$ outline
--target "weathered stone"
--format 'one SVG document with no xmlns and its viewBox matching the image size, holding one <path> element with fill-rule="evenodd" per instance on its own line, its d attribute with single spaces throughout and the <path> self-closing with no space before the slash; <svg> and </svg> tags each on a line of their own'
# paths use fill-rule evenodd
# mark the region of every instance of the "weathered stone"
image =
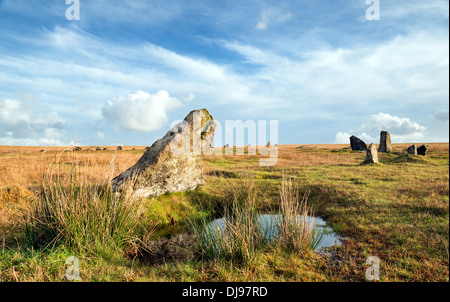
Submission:
<svg viewBox="0 0 450 302">
<path fill-rule="evenodd" d="M 421 146 L 417 148 L 417 154 L 423 156 L 425 156 L 427 151 L 429 147 L 429 145 L 421 145 Z"/>
<path fill-rule="evenodd" d="M 102 149 L 105 150 L 105 151 L 109 149 L 105 147 Z"/>
<path fill-rule="evenodd" d="M 267 147 L 271 147 L 271 143 L 270 140 L 266 146 Z"/>
<path fill-rule="evenodd" d="M 73 151 L 82 151 L 82 148 L 80 147 L 75 147 L 74 146 Z"/>
<path fill-rule="evenodd" d="M 166 193 L 187 191 L 195 189 L 198 185 L 203 184 L 202 152 L 211 151 L 211 143 L 214 136 L 216 125 L 214 119 L 205 108 L 201 110 L 195 110 L 189 113 L 184 120 L 175 126 L 162 138 L 156 141 L 144 154 L 135 165 L 113 179 L 113 188 L 115 192 L 120 192 L 125 190 L 137 197 L 143 197 L 158 196 Z"/>
<path fill-rule="evenodd" d="M 357 137 L 356 136 L 352 136 L 350 137 L 350 141 L 351 149 L 354 151 L 367 151 L 367 147 L 366 143 Z"/>
<path fill-rule="evenodd" d="M 417 155 L 417 147 L 414 143 L 413 145 L 409 146 L 407 150 L 408 154 L 411 155 Z"/>
<path fill-rule="evenodd" d="M 121 146 L 117 146 L 117 151 L 122 151 L 123 149 L 123 147 Z"/>
<path fill-rule="evenodd" d="M 98 151 L 99 151 L 103 150 L 99 147 L 96 147 L 97 152 Z"/>
<path fill-rule="evenodd" d="M 388 153 L 393 151 L 393 149 L 391 145 L 391 141 L 390 134 L 386 131 L 381 131 L 380 136 L 380 143 L 379 147 L 378 152 Z"/>
<path fill-rule="evenodd" d="M 377 146 L 373 143 L 368 146 L 366 156 L 364 163 L 365 164 L 379 163 L 378 162 L 378 153 L 376 147 Z"/>
</svg>

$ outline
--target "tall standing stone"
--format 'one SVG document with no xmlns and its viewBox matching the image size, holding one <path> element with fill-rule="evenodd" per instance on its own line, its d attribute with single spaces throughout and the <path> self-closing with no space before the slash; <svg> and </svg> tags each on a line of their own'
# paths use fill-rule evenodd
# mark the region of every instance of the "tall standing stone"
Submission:
<svg viewBox="0 0 450 302">
<path fill-rule="evenodd" d="M 372 143 L 368 146 L 366 156 L 364 163 L 365 164 L 379 163 L 378 162 L 378 154 L 377 150 L 376 145 Z"/>
<path fill-rule="evenodd" d="M 409 146 L 407 150 L 408 154 L 411 155 L 417 155 L 417 147 L 414 143 L 413 145 Z"/>
<path fill-rule="evenodd" d="M 427 151 L 429 147 L 428 145 L 421 145 L 421 146 L 417 148 L 417 154 L 420 155 L 425 156 Z"/>
<path fill-rule="evenodd" d="M 356 136 L 352 136 L 350 137 L 350 141 L 351 149 L 354 151 L 367 151 L 367 147 L 366 143 L 357 137 Z"/>
<path fill-rule="evenodd" d="M 386 131 L 381 131 L 380 136 L 380 143 L 379 147 L 378 152 L 381 152 L 388 153 L 393 151 L 393 149 L 391 145 L 391 141 L 390 134 Z"/>
<path fill-rule="evenodd" d="M 195 189 L 198 185 L 203 184 L 202 152 L 211 151 L 211 144 L 214 136 L 216 125 L 214 118 L 209 113 L 207 109 L 195 110 L 189 113 L 184 120 L 175 126 L 162 138 L 156 141 L 144 154 L 135 165 L 112 180 L 114 192 L 121 192 L 126 191 L 138 197 L 143 197 L 158 196 L 166 193 L 187 191 Z"/>
</svg>

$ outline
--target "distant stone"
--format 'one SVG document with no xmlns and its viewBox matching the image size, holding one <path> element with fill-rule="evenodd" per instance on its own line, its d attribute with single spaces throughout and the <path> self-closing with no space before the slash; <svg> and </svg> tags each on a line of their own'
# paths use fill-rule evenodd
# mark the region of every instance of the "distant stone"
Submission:
<svg viewBox="0 0 450 302">
<path fill-rule="evenodd" d="M 417 148 L 417 154 L 423 156 L 425 156 L 429 147 L 429 145 L 421 145 L 421 146 Z"/>
<path fill-rule="evenodd" d="M 117 151 L 122 151 L 123 150 L 122 146 L 117 146 Z"/>
<path fill-rule="evenodd" d="M 414 143 L 413 145 L 409 146 L 407 150 L 407 153 L 410 155 L 417 155 L 417 147 Z"/>
<path fill-rule="evenodd" d="M 224 148 L 229 148 L 229 144 L 225 144 L 227 145 L 224 145 Z"/>
<path fill-rule="evenodd" d="M 391 145 L 391 139 L 390 134 L 386 131 L 381 131 L 380 136 L 380 144 L 378 150 L 378 152 L 389 153 L 393 151 L 393 149 Z"/>
<path fill-rule="evenodd" d="M 82 151 L 82 148 L 80 147 L 75 147 L 74 146 L 73 151 Z"/>
<path fill-rule="evenodd" d="M 373 143 L 368 146 L 366 156 L 364 163 L 364 164 L 368 164 L 379 163 L 378 157 L 378 153 L 375 144 L 374 145 Z"/>
<path fill-rule="evenodd" d="M 207 109 L 195 110 L 187 115 L 184 120 L 175 126 L 162 138 L 156 141 L 144 154 L 135 165 L 130 168 L 112 180 L 114 192 L 125 192 L 137 197 L 145 197 L 158 196 L 166 193 L 175 192 L 183 192 L 193 190 L 199 185 L 204 183 L 203 176 L 202 157 L 201 155 L 204 150 L 210 150 L 212 140 L 214 136 L 216 125 L 214 118 L 209 113 Z"/>
<path fill-rule="evenodd" d="M 269 141 L 266 146 L 267 147 L 271 147 L 271 142 Z"/>
<path fill-rule="evenodd" d="M 46 150 L 45 149 L 41 149 L 40 152 L 46 152 Z"/>
<path fill-rule="evenodd" d="M 104 147 L 103 150 L 108 150 L 108 148 Z"/>
<path fill-rule="evenodd" d="M 350 138 L 350 142 L 351 148 L 353 151 L 367 151 L 367 147 L 366 143 L 362 140 L 355 136 L 351 136 Z"/>
<path fill-rule="evenodd" d="M 96 147 L 97 152 L 98 151 L 103 150 L 99 147 Z"/>
<path fill-rule="evenodd" d="M 302 149 L 306 149 L 311 147 L 307 145 L 301 145 L 303 146 L 299 146 L 298 148 Z"/>
</svg>

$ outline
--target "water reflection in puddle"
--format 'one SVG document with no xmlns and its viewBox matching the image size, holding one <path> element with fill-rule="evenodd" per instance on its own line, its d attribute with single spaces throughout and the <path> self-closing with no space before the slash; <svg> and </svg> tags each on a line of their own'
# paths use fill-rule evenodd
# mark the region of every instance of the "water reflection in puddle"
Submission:
<svg viewBox="0 0 450 302">
<path fill-rule="evenodd" d="M 312 218 L 314 225 L 321 234 L 322 234 L 322 238 L 315 250 L 317 250 L 335 245 L 340 245 L 341 241 L 338 235 L 334 233 L 332 229 L 328 226 L 326 222 L 320 218 L 316 217 L 313 218 L 308 216 L 306 220 L 307 223 L 310 223 Z M 281 215 L 269 214 L 263 214 L 258 216 L 258 220 L 265 238 L 269 240 L 274 239 L 278 236 L 277 220 L 280 221 L 282 217 Z M 221 218 L 215 220 L 210 223 L 208 227 L 211 230 L 218 229 L 223 232 L 225 227 L 225 219 Z M 301 217 L 298 215 L 298 221 L 301 222 Z"/>
</svg>

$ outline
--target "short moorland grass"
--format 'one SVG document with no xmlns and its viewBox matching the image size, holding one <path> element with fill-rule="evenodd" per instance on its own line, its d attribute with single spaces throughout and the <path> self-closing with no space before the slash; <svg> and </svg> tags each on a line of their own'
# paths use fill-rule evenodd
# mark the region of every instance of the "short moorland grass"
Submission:
<svg viewBox="0 0 450 302">
<path fill-rule="evenodd" d="M 65 281 L 66 259 L 70 256 L 77 256 L 80 260 L 82 281 L 365 281 L 366 260 L 370 255 L 380 258 L 380 281 L 449 281 L 449 153 L 448 144 L 431 144 L 427 157 L 412 157 L 405 155 L 405 145 L 394 145 L 396 152 L 389 154 L 379 154 L 381 165 L 360 165 L 366 155 L 350 151 L 332 145 L 301 149 L 296 146 L 280 146 L 278 164 L 273 167 L 259 167 L 259 156 L 205 156 L 204 161 L 205 185 L 186 193 L 169 194 L 156 198 L 145 199 L 134 205 L 127 199 L 114 197 L 108 189 L 108 178 L 116 175 L 130 166 L 139 158 L 143 150 L 84 152 L 40 151 L 31 149 L 21 153 L 20 148 L 10 148 L 0 156 L 0 259 L 0 281 Z M 343 245 L 329 249 L 329 253 L 316 253 L 310 249 L 300 249 L 291 243 L 272 245 L 255 245 L 249 258 L 241 256 L 250 254 L 243 243 L 235 245 L 235 250 L 242 250 L 241 254 L 232 252 L 226 258 L 208 257 L 197 249 L 192 258 L 168 257 L 159 262 L 148 262 L 129 252 L 145 241 L 171 238 L 189 230 L 189 224 L 195 220 L 220 218 L 233 208 L 234 193 L 229 188 L 235 186 L 240 195 L 253 190 L 261 195 L 254 204 L 254 213 L 283 212 L 282 198 L 283 178 L 286 174 L 298 185 L 298 196 L 308 196 L 309 212 L 326 220 L 333 229 L 344 238 Z M 42 177 L 50 165 L 58 166 L 60 170 L 44 183 Z M 71 185 L 70 177 L 74 164 L 77 168 Z M 249 190 L 250 181 L 254 187 Z M 302 212 L 301 202 L 298 209 Z"/>
</svg>

